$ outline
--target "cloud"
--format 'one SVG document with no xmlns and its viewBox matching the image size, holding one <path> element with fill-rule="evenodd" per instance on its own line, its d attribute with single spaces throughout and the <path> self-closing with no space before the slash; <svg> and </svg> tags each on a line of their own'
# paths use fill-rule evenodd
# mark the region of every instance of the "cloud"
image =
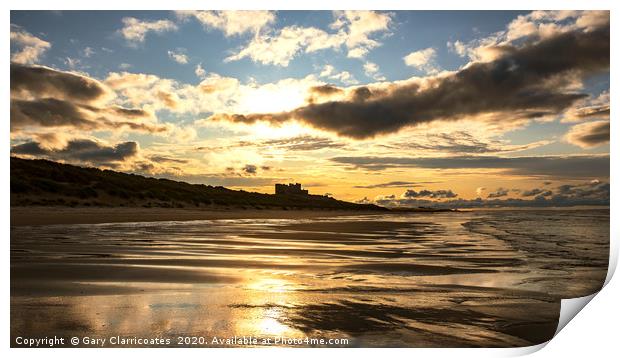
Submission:
<svg viewBox="0 0 620 358">
<path fill-rule="evenodd" d="M 330 48 L 339 48 L 345 40 L 339 35 L 333 36 L 322 30 L 312 27 L 287 26 L 279 30 L 274 34 L 264 34 L 256 36 L 243 48 L 235 54 L 225 58 L 225 62 L 237 61 L 247 57 L 253 61 L 265 65 L 274 65 L 286 67 L 294 57 L 301 53 L 310 53 Z"/>
<path fill-rule="evenodd" d="M 454 198 L 459 195 L 450 190 L 437 190 L 433 191 L 429 190 L 422 190 L 418 192 L 410 189 L 402 194 L 402 197 L 408 199 L 419 198 L 423 198 L 427 197 L 428 198 L 435 199 Z"/>
<path fill-rule="evenodd" d="M 576 21 L 575 25 L 578 27 L 584 28 L 587 30 L 591 30 L 597 27 L 603 26 L 609 24 L 610 18 L 610 12 L 607 10 L 596 10 L 594 11 L 589 11 L 579 12 Z"/>
<path fill-rule="evenodd" d="M 289 151 L 311 151 L 329 148 L 341 148 L 345 146 L 345 144 L 336 142 L 328 138 L 321 138 L 308 135 L 300 136 L 287 138 L 267 140 L 259 143 L 258 146 L 270 147 L 274 147 L 288 150 Z"/>
<path fill-rule="evenodd" d="M 479 154 L 516 152 L 539 147 L 550 143 L 550 141 L 541 141 L 519 145 L 512 145 L 508 144 L 504 141 L 488 139 L 473 135 L 464 131 L 456 131 L 448 133 L 427 133 L 422 136 L 409 136 L 408 141 L 389 142 L 381 146 L 396 150 L 426 150 L 435 152 L 452 153 L 464 153 Z"/>
<path fill-rule="evenodd" d="M 557 11 L 534 11 L 526 15 L 520 15 L 507 26 L 507 30 L 505 36 L 506 41 L 512 41 L 530 37 L 547 37 L 578 28 L 589 31 L 597 27 L 604 26 L 609 23 L 609 11 L 586 11 L 561 10 Z"/>
<path fill-rule="evenodd" d="M 368 53 L 369 51 L 369 49 L 364 47 L 359 47 L 351 49 L 348 52 L 348 57 L 353 58 L 363 59 Z"/>
<path fill-rule="evenodd" d="M 170 51 L 167 51 L 169 57 L 176 62 L 180 64 L 187 64 L 189 61 L 188 56 L 185 54 L 181 52 L 177 52 L 169 50 Z"/>
<path fill-rule="evenodd" d="M 595 121 L 575 125 L 569 130 L 565 136 L 566 141 L 582 148 L 590 148 L 609 143 L 610 139 L 610 121 Z"/>
<path fill-rule="evenodd" d="M 104 101 L 109 99 L 114 95 L 102 83 L 94 79 L 72 72 L 65 72 L 42 66 L 32 66 L 15 63 L 11 63 L 10 74 L 10 79 L 11 97 L 51 97 L 85 103 Z"/>
<path fill-rule="evenodd" d="M 84 68 L 88 66 L 83 66 L 81 60 L 77 58 L 66 57 L 63 61 L 68 68 L 72 70 L 76 70 L 79 66 L 80 67 Z"/>
<path fill-rule="evenodd" d="M 345 44 L 348 50 L 348 57 L 355 58 L 362 58 L 372 49 L 381 45 L 377 40 L 370 38 L 371 34 L 388 31 L 392 21 L 392 14 L 388 13 L 381 13 L 373 11 L 364 11 L 348 10 L 346 11 L 335 11 L 335 21 L 329 26 L 333 29 L 340 30 L 339 34 L 345 32 Z"/>
<path fill-rule="evenodd" d="M 40 58 L 45 52 L 51 48 L 51 44 L 49 42 L 45 41 L 14 25 L 11 25 L 10 37 L 11 45 L 19 48 L 19 51 L 13 53 L 11 57 L 12 62 L 23 64 L 30 64 L 38 62 Z"/>
<path fill-rule="evenodd" d="M 610 111 L 610 96 L 609 91 L 603 91 L 600 95 L 594 98 L 588 97 L 576 102 L 573 106 L 566 111 L 562 117 L 561 123 L 568 123 L 594 119 L 609 119 Z"/>
<path fill-rule="evenodd" d="M 379 71 L 379 68 L 377 64 L 372 62 L 367 61 L 363 66 L 365 73 L 369 77 L 375 74 Z"/>
<path fill-rule="evenodd" d="M 89 58 L 93 56 L 96 52 L 92 47 L 87 47 L 82 51 L 82 55 L 87 58 Z"/>
<path fill-rule="evenodd" d="M 172 21 L 168 20 L 142 21 L 132 17 L 126 17 L 122 19 L 124 26 L 120 31 L 123 37 L 130 43 L 139 43 L 144 42 L 147 34 L 151 32 L 158 34 L 170 31 L 175 31 L 179 28 Z"/>
<path fill-rule="evenodd" d="M 274 23 L 276 18 L 274 11 L 177 11 L 177 16 L 183 19 L 192 17 L 199 21 L 206 29 L 216 28 L 220 30 L 228 37 L 237 35 L 241 35 L 247 32 L 258 34 L 260 30 Z"/>
<path fill-rule="evenodd" d="M 248 164 L 242 168 L 242 171 L 246 174 L 252 175 L 256 175 L 258 167 L 256 165 Z"/>
<path fill-rule="evenodd" d="M 32 141 L 13 146 L 11 149 L 12 154 L 40 157 L 44 157 L 50 160 L 97 164 L 107 164 L 111 162 L 121 162 L 138 155 L 139 147 L 136 142 L 125 142 L 110 146 L 88 139 L 76 139 L 68 142 L 64 148 L 56 149 L 47 149 L 36 142 Z"/>
<path fill-rule="evenodd" d="M 386 79 L 379 71 L 379 66 L 375 63 L 368 61 L 364 63 L 363 67 L 365 75 L 378 81 L 385 81 Z"/>
<path fill-rule="evenodd" d="M 147 107 L 152 111 L 166 109 L 172 111 L 178 110 L 182 112 L 186 108 L 180 105 L 181 100 L 178 95 L 179 90 L 179 86 L 176 81 L 170 80 L 162 79 L 157 76 L 148 74 L 123 72 L 119 73 L 114 72 L 109 74 L 104 83 L 116 93 L 120 101 L 126 105 Z"/>
<path fill-rule="evenodd" d="M 500 54 L 494 61 L 471 63 L 459 71 L 383 85 L 357 87 L 355 91 L 365 91 L 368 95 L 363 98 L 313 103 L 286 112 L 239 114 L 217 113 L 211 119 L 248 123 L 259 121 L 278 123 L 294 119 L 299 120 L 319 129 L 335 132 L 343 136 L 362 139 L 398 131 L 403 128 L 439 120 L 457 120 L 465 118 L 476 118 L 481 121 L 526 122 L 532 119 L 556 116 L 587 95 L 575 91 L 575 82 L 609 70 L 610 33 L 608 25 L 587 31 L 577 30 L 563 33 L 517 46 L 506 46 L 496 49 Z"/>
<path fill-rule="evenodd" d="M 319 75 L 321 77 L 328 77 L 332 75 L 335 71 L 335 70 L 334 66 L 327 64 L 329 65 L 325 65 Z"/>
<path fill-rule="evenodd" d="M 410 53 L 403 58 L 403 60 L 407 66 L 413 67 L 428 74 L 435 74 L 440 70 L 435 61 L 436 57 L 436 50 L 433 48 L 428 48 Z"/>
<path fill-rule="evenodd" d="M 87 109 L 82 110 L 82 107 L 71 102 L 50 98 L 29 101 L 25 100 L 11 100 L 11 125 L 12 129 L 28 126 L 57 127 L 62 126 L 70 126 L 82 129 L 94 129 L 98 127 L 98 123 L 92 120 L 86 113 Z"/>
<path fill-rule="evenodd" d="M 321 77 L 337 80 L 343 83 L 348 85 L 360 83 L 350 72 L 346 71 L 337 72 L 332 65 L 325 65 L 323 69 L 319 75 Z"/>
<path fill-rule="evenodd" d="M 65 72 L 41 66 L 31 66 L 11 63 L 11 98 L 10 119 L 12 131 L 17 131 L 27 127 L 72 127 L 80 130 L 127 129 L 150 132 L 162 132 L 168 129 L 155 123 L 152 113 L 143 109 L 129 108 L 108 104 L 110 100 L 114 98 L 114 93 L 105 84 L 89 77 L 71 72 Z"/>
<path fill-rule="evenodd" d="M 502 207 L 565 207 L 587 205 L 608 206 L 610 197 L 610 188 L 609 183 L 597 182 L 589 182 L 581 184 L 560 186 L 559 193 L 554 195 L 546 191 L 532 199 L 510 198 L 504 199 L 500 199 L 496 197 L 470 199 L 434 200 L 406 196 L 406 192 L 398 198 L 395 194 L 377 196 L 374 200 L 370 200 L 366 197 L 358 202 L 371 203 L 389 207 L 415 207 L 452 208 L 479 208 Z"/>
<path fill-rule="evenodd" d="M 529 197 L 536 196 L 547 197 L 553 195 L 553 192 L 550 190 L 538 188 L 533 188 L 535 189 L 528 190 L 524 190 L 521 194 L 522 197 Z"/>
<path fill-rule="evenodd" d="M 489 193 L 487 196 L 489 198 L 498 198 L 508 196 L 510 190 L 505 188 L 499 187 L 501 188 L 498 188 L 494 191 Z"/>
<path fill-rule="evenodd" d="M 33 141 L 38 143 L 42 147 L 48 149 L 58 148 L 66 146 L 71 137 L 64 132 L 51 131 L 53 132 L 38 132 L 32 133 L 26 138 L 20 138 L 19 134 L 17 140 L 21 142 L 28 141 Z"/>
<path fill-rule="evenodd" d="M 506 29 L 502 30 L 480 39 L 475 39 L 467 43 L 459 41 L 448 42 L 448 49 L 462 57 L 468 57 L 474 61 L 491 61 L 501 55 L 501 48 L 519 43 L 545 39 L 564 33 L 575 31 L 583 31 L 588 32 L 596 28 L 608 26 L 609 22 L 609 11 L 585 11 L 562 10 L 558 11 L 534 11 L 528 14 L 519 16 L 507 25 Z"/>
<path fill-rule="evenodd" d="M 402 187 L 416 187 L 421 186 L 424 184 L 428 184 L 437 183 L 435 182 L 420 182 L 398 181 L 392 181 L 390 182 L 367 185 L 358 185 L 353 187 L 355 188 L 359 188 L 372 189 L 381 188 Z"/>
<path fill-rule="evenodd" d="M 171 157 L 159 155 L 153 155 L 149 157 L 149 159 L 155 162 L 164 163 L 168 163 L 185 164 L 189 162 L 188 160 L 184 159 L 173 158 Z"/>
<path fill-rule="evenodd" d="M 357 58 L 363 58 L 371 49 L 381 45 L 378 41 L 370 38 L 371 34 L 388 30 L 391 20 L 391 14 L 368 11 L 344 11 L 335 13 L 336 20 L 329 26 L 337 32 L 331 33 L 315 27 L 287 26 L 276 31 L 272 29 L 261 34 L 257 33 L 245 46 L 236 53 L 226 58 L 224 62 L 236 61 L 249 57 L 252 61 L 266 65 L 288 66 L 292 59 L 302 53 L 312 53 L 320 50 L 331 49 L 337 50 L 344 46 L 348 49 L 348 57 Z"/>
<path fill-rule="evenodd" d="M 559 196 L 568 197 L 586 198 L 601 197 L 609 199 L 610 191 L 610 184 L 599 180 L 592 180 L 592 181 L 585 183 L 575 185 L 571 184 L 567 184 L 558 186 L 555 190 L 557 191 Z"/>
<path fill-rule="evenodd" d="M 371 156 L 351 157 L 337 157 L 331 158 L 332 161 L 371 171 L 384 170 L 390 168 L 404 168 L 408 167 L 434 169 L 497 169 L 509 174 L 528 176 L 557 177 L 562 178 L 597 177 L 609 177 L 609 155 L 573 155 L 571 156 L 541 156 L 519 157 L 477 156 L 431 157 L 375 157 Z"/>
<path fill-rule="evenodd" d="M 230 179 L 234 177 L 247 178 L 256 177 L 259 173 L 259 169 L 266 172 L 272 170 L 272 167 L 267 165 L 245 164 L 240 167 L 236 168 L 235 166 L 229 166 L 225 168 L 225 173 L 219 176 L 224 176 Z M 261 183 L 264 185 L 264 183 L 272 183 L 275 179 L 273 178 Z M 235 185 L 239 185 L 244 186 L 238 183 Z"/>
<path fill-rule="evenodd" d="M 317 94 L 323 96 L 331 96 L 337 94 L 343 94 L 344 90 L 338 87 L 332 85 L 326 84 L 327 85 L 315 86 L 311 87 L 308 91 L 312 94 Z"/>
<path fill-rule="evenodd" d="M 209 112 L 232 111 L 247 112 L 258 109 L 271 110 L 277 110 L 281 108 L 294 108 L 305 103 L 309 87 L 323 84 L 313 75 L 298 79 L 287 78 L 271 83 L 260 84 L 251 80 L 244 83 L 233 77 L 227 77 L 214 73 L 206 73 L 199 84 L 193 85 L 180 82 L 176 80 L 143 73 L 111 72 L 103 82 L 117 93 L 119 102 L 127 106 L 140 106 L 151 111 L 166 110 L 176 113 L 188 113 L 196 115 Z M 208 125 L 214 122 L 204 118 L 199 118 L 194 125 Z M 280 98 L 280 101 L 274 101 L 273 98 Z"/>
<path fill-rule="evenodd" d="M 341 148 L 345 146 L 345 144 L 336 142 L 328 138 L 324 138 L 307 135 L 302 135 L 293 137 L 273 139 L 269 139 L 261 141 L 239 141 L 236 143 L 230 145 L 215 147 L 199 147 L 195 150 L 207 150 L 211 151 L 216 150 L 225 150 L 242 147 L 253 147 L 259 149 L 271 149 L 291 151 L 312 151 L 333 148 Z"/>
<path fill-rule="evenodd" d="M 461 57 L 465 57 L 467 54 L 467 49 L 464 43 L 460 41 L 456 40 L 458 41 L 451 42 L 447 42 L 447 46 L 449 50 L 455 53 Z"/>
<path fill-rule="evenodd" d="M 118 107 L 99 108 L 51 98 L 31 100 L 11 100 L 11 130 L 16 130 L 27 126 L 48 127 L 70 127 L 82 130 L 98 130 L 127 128 L 132 130 L 156 133 L 166 131 L 167 127 L 136 120 L 152 118 L 150 113 L 139 109 L 129 109 Z"/>
<path fill-rule="evenodd" d="M 200 64 L 196 65 L 194 73 L 198 78 L 203 79 L 205 78 L 207 74 L 203 67 L 201 62 Z"/>
</svg>

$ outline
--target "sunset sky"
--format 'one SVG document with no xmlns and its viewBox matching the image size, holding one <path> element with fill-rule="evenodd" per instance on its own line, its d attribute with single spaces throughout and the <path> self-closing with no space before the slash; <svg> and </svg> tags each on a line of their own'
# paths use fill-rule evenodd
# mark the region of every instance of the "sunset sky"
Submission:
<svg viewBox="0 0 620 358">
<path fill-rule="evenodd" d="M 45 158 L 62 162 L 272 194 L 274 182 L 300 182 L 313 194 L 330 194 L 339 199 L 395 206 L 441 205 L 452 206 L 547 206 L 609 203 L 609 11 L 255 11 L 11 11 L 11 154 L 27 158 Z"/>
</svg>

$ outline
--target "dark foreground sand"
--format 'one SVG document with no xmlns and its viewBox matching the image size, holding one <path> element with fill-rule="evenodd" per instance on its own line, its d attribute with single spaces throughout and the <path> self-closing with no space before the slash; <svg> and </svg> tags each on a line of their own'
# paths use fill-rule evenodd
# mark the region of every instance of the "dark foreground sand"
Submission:
<svg viewBox="0 0 620 358">
<path fill-rule="evenodd" d="M 90 224 L 124 222 L 186 221 L 197 220 L 238 219 L 294 219 L 362 215 L 378 215 L 387 213 L 376 211 L 321 210 L 268 210 L 246 209 L 193 209 L 171 208 L 146 208 L 124 207 L 107 208 L 101 207 L 80 208 L 57 207 L 11 207 L 11 226 L 18 226 L 66 224 Z"/>
</svg>

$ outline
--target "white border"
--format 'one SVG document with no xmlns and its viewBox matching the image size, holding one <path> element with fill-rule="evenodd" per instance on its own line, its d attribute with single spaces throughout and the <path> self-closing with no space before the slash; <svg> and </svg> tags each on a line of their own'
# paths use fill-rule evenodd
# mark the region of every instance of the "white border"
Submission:
<svg viewBox="0 0 620 358">
<path fill-rule="evenodd" d="M 527 354 L 546 347 L 537 353 L 537 357 L 554 357 L 564 355 L 591 355 L 596 352 L 617 352 L 617 306 L 620 301 L 620 286 L 617 281 L 610 281 L 617 264 L 619 223 L 611 220 L 611 243 L 610 270 L 607 277 L 607 285 L 601 293 L 592 298 L 592 302 L 550 342 L 538 346 L 514 349 L 431 349 L 360 349 L 344 351 L 336 349 L 236 349 L 184 350 L 181 354 L 201 357 L 212 355 L 231 357 L 244 354 L 261 357 L 283 357 L 293 355 L 301 357 L 309 357 L 318 354 L 330 356 L 352 353 L 363 356 L 380 355 L 449 357 L 447 356 L 478 357 L 513 356 Z M 579 9 L 611 9 L 612 38 L 618 38 L 615 23 L 616 19 L 615 12 L 620 2 L 603 0 L 573 1 L 550 0 L 524 1 L 442 0 L 411 2 L 392 0 L 373 1 L 369 0 L 343 0 L 336 2 L 325 0 L 300 1 L 272 0 L 255 1 L 247 0 L 228 0 L 224 2 L 204 2 L 193 0 L 153 0 L 141 3 L 118 0 L 108 0 L 104 2 L 88 2 L 76 0 L 58 0 L 53 2 L 38 0 L 3 1 L 4 10 L 1 15 L 6 30 L 10 26 L 10 10 L 43 9 L 66 10 L 74 9 L 97 10 L 118 10 L 195 9 L 199 8 L 218 9 L 270 9 L 289 10 L 356 9 L 396 10 L 486 10 Z M 130 349 L 102 350 L 90 349 L 42 350 L 8 349 L 10 333 L 9 326 L 9 261 L 10 253 L 9 232 L 10 222 L 9 181 L 10 125 L 8 116 L 10 95 L 8 74 L 10 45 L 6 32 L 2 39 L 4 55 L 2 96 L 3 129 L 2 144 L 8 153 L 0 157 L 4 174 L 0 178 L 3 187 L 2 216 L 4 248 L 1 252 L 3 265 L 2 270 L 3 283 L 2 287 L 3 321 L 1 332 L 5 353 L 18 357 L 40 354 L 67 357 L 98 356 L 148 354 L 156 357 L 178 352 L 165 349 L 134 350 Z M 614 120 L 611 129 L 611 158 L 615 158 L 618 153 L 618 128 Z M 611 217 L 618 217 L 618 192 L 612 182 L 611 197 Z M 611 70 L 611 101 L 616 102 L 616 92 L 612 88 L 617 81 L 617 73 Z M 611 160 L 611 182 L 617 177 L 618 165 Z M 617 46 L 611 46 L 611 63 L 617 63 Z"/>
</svg>

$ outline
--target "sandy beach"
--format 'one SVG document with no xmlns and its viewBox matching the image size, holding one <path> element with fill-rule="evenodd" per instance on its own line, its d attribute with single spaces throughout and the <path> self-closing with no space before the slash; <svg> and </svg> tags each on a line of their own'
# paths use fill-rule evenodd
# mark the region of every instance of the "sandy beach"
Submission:
<svg viewBox="0 0 620 358">
<path fill-rule="evenodd" d="M 194 335 L 211 339 L 237 336 L 348 339 L 340 346 L 355 347 L 500 347 L 533 345 L 550 339 L 555 331 L 561 298 L 587 295 L 600 288 L 606 274 L 608 245 L 608 211 L 522 212 L 471 212 L 422 214 L 310 211 L 215 211 L 154 209 L 68 209 L 56 210 L 23 208 L 14 216 L 22 225 L 11 228 L 11 336 L 46 335 L 104 337 L 116 336 L 165 337 L 173 340 L 168 346 L 175 346 L 177 336 Z M 39 223 L 119 221 L 108 224 L 24 226 L 26 216 Z M 532 240 L 510 234 L 515 223 L 529 223 L 524 234 Z M 557 250 L 557 240 L 566 244 L 561 256 Z M 176 220 L 217 219 L 225 220 L 169 221 L 173 212 Z M 541 218 L 553 218 L 544 225 L 536 225 Z M 576 234 L 571 225 L 585 228 Z"/>
<path fill-rule="evenodd" d="M 227 208 L 217 209 L 150 208 L 130 207 L 116 207 L 112 208 L 100 207 L 78 207 L 74 208 L 64 207 L 38 206 L 30 206 L 28 207 L 11 207 L 11 216 L 10 221 L 12 226 L 49 225 L 62 224 L 92 224 L 130 222 L 186 221 L 198 220 L 237 219 L 299 219 L 359 215 L 382 215 L 386 212 L 337 210 L 266 210 Z"/>
</svg>

